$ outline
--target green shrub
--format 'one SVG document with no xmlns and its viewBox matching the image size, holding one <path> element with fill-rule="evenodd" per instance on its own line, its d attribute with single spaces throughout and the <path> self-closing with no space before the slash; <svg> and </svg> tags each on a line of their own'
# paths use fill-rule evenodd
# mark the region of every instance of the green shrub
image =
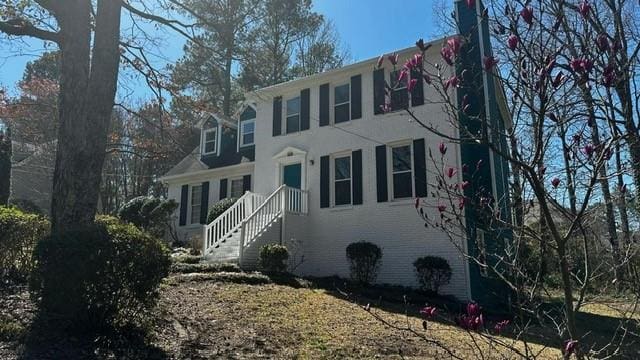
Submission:
<svg viewBox="0 0 640 360">
<path fill-rule="evenodd" d="M 68 325 L 76 329 L 100 329 L 137 322 L 144 319 L 144 315 L 155 305 L 161 280 L 169 274 L 170 261 L 168 250 L 160 241 L 129 224 L 120 223 L 117 219 L 110 217 L 99 217 L 93 226 L 52 235 L 37 245 L 34 254 L 38 264 L 31 277 L 30 288 L 34 300 L 38 301 L 40 310 L 46 314 L 66 321 Z"/>
<path fill-rule="evenodd" d="M 418 280 L 422 289 L 425 290 L 432 291 L 437 295 L 440 287 L 449 283 L 452 275 L 452 270 L 447 260 L 443 258 L 435 256 L 426 256 L 417 259 L 413 263 Z"/>
<path fill-rule="evenodd" d="M 209 224 L 215 220 L 233 205 L 239 199 L 235 198 L 226 198 L 219 201 L 212 206 L 209 211 L 207 219 L 207 223 Z"/>
<path fill-rule="evenodd" d="M 0 207 L 0 277 L 20 281 L 26 280 L 33 267 L 32 253 L 34 248 L 39 240 L 47 236 L 49 229 L 49 222 L 44 218 L 37 215 L 24 213 L 16 208 L 10 207 Z"/>
<path fill-rule="evenodd" d="M 260 258 L 260 265 L 262 269 L 268 272 L 285 272 L 287 268 L 286 262 L 289 258 L 289 254 L 287 249 L 285 246 L 277 244 L 269 244 L 262 247 L 259 254 Z"/>
<path fill-rule="evenodd" d="M 30 200 L 26 199 L 9 199 L 9 205 L 11 205 L 26 213 L 45 216 L 45 212 L 34 202 Z"/>
<path fill-rule="evenodd" d="M 370 284 L 374 282 L 376 278 L 381 264 L 382 251 L 376 244 L 362 241 L 349 244 L 346 249 L 346 255 L 350 266 L 351 278 L 363 284 Z"/>
<path fill-rule="evenodd" d="M 178 203 L 173 200 L 165 200 L 153 197 L 140 196 L 130 200 L 119 209 L 118 216 L 121 220 L 132 224 L 156 237 L 163 238 L 170 223 L 171 216 L 178 206 Z"/>
</svg>

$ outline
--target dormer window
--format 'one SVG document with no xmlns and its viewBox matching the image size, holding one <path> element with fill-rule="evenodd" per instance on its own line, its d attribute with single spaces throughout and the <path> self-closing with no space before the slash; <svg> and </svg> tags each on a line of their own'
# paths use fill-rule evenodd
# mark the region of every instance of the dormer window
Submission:
<svg viewBox="0 0 640 360">
<path fill-rule="evenodd" d="M 217 126 L 209 129 L 203 130 L 202 151 L 203 155 L 213 154 L 217 152 Z"/>
</svg>

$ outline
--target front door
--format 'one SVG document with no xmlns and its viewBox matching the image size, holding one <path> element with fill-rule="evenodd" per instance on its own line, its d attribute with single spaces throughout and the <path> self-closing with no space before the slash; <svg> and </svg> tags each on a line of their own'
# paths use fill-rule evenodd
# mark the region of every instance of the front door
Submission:
<svg viewBox="0 0 640 360">
<path fill-rule="evenodd" d="M 293 188 L 301 189 L 301 172 L 302 168 L 300 163 L 296 164 L 287 165 L 283 167 L 283 184 Z"/>
</svg>

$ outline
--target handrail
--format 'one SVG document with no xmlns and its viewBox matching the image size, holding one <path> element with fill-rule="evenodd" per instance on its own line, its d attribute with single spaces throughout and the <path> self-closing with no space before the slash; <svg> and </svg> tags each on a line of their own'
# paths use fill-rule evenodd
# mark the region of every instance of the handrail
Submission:
<svg viewBox="0 0 640 360">
<path fill-rule="evenodd" d="M 272 193 L 257 209 L 242 222 L 241 234 L 240 253 L 247 244 L 255 239 L 259 233 L 263 231 L 265 227 L 279 217 L 282 212 L 283 196 L 287 187 L 286 185 L 282 185 Z"/>
<path fill-rule="evenodd" d="M 212 222 L 204 227 L 203 234 L 203 254 L 205 255 L 222 240 L 242 225 L 242 222 L 248 213 L 252 213 L 255 208 L 260 206 L 262 198 L 251 192 L 246 192 L 243 196 L 238 199 L 234 205 L 233 205 Z"/>
</svg>

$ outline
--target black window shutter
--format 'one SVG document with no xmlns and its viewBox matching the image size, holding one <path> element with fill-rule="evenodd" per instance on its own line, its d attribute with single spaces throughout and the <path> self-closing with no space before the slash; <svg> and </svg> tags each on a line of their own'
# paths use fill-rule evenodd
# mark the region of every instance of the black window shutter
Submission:
<svg viewBox="0 0 640 360">
<path fill-rule="evenodd" d="M 251 191 L 251 175 L 247 175 L 243 176 L 243 193 L 249 191 Z"/>
<path fill-rule="evenodd" d="M 330 84 L 324 84 L 319 87 L 319 126 L 325 126 L 329 125 L 330 119 Z"/>
<path fill-rule="evenodd" d="M 226 179 L 220 179 L 219 199 L 220 200 L 225 199 L 227 196 L 228 180 Z"/>
<path fill-rule="evenodd" d="M 362 117 L 362 79 L 361 75 L 351 76 L 351 119 L 358 119 Z"/>
<path fill-rule="evenodd" d="M 414 180 L 416 195 L 418 197 L 427 197 L 427 188 L 426 167 L 425 144 L 425 139 L 418 139 L 413 141 L 414 163 L 414 169 L 415 175 Z"/>
<path fill-rule="evenodd" d="M 330 156 L 322 156 L 320 160 L 320 208 L 326 208 L 330 206 Z"/>
<path fill-rule="evenodd" d="M 301 123 L 300 128 L 301 131 L 308 130 L 310 127 L 310 89 L 303 89 L 300 94 L 301 102 L 301 110 L 300 119 Z"/>
<path fill-rule="evenodd" d="M 385 74 L 384 69 L 376 69 L 373 73 L 373 84 L 374 90 L 373 88 L 374 100 L 374 114 L 379 114 L 383 113 L 382 106 L 384 106 L 385 100 Z"/>
<path fill-rule="evenodd" d="M 278 136 L 282 134 L 282 97 L 276 97 L 273 101 L 273 123 L 272 136 Z"/>
<path fill-rule="evenodd" d="M 179 225 L 182 226 L 186 225 L 187 215 L 188 206 L 189 186 L 184 184 L 181 188 L 180 209 L 179 221 Z"/>
<path fill-rule="evenodd" d="M 352 152 L 352 177 L 353 185 L 352 183 L 353 195 L 353 205 L 359 205 L 363 203 L 363 181 L 362 154 L 362 150 L 357 150 Z"/>
<path fill-rule="evenodd" d="M 419 106 L 424 104 L 424 90 L 423 85 L 424 81 L 420 69 L 415 68 L 411 70 L 411 79 L 417 79 L 417 82 L 411 93 L 411 103 L 412 107 L 415 106 Z"/>
<path fill-rule="evenodd" d="M 387 169 L 386 160 L 387 154 L 387 150 L 386 145 L 381 145 L 376 147 L 376 171 L 377 193 L 377 198 L 378 202 L 384 202 L 388 201 Z"/>
<path fill-rule="evenodd" d="M 201 202 L 200 224 L 206 224 L 208 213 L 209 183 L 208 181 L 202 183 Z"/>
</svg>

